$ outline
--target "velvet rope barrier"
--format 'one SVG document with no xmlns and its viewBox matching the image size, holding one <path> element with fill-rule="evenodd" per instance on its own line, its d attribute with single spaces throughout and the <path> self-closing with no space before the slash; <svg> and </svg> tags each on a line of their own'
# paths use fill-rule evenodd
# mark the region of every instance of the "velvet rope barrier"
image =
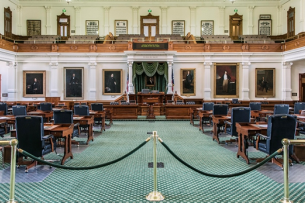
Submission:
<svg viewBox="0 0 305 203">
<path fill-rule="evenodd" d="M 279 154 L 284 150 L 280 149 L 279 149 L 258 164 L 248 169 L 237 173 L 221 175 L 217 174 L 212 174 L 201 171 L 195 168 L 184 161 L 175 154 L 160 138 L 159 140 L 164 147 L 166 148 L 169 153 L 173 156 L 180 162 L 187 167 L 191 169 L 200 174 L 211 177 L 222 178 L 228 178 L 242 175 L 247 173 L 263 165 Z"/>
<path fill-rule="evenodd" d="M 128 153 L 121 157 L 112 161 L 105 163 L 97 165 L 85 167 L 72 167 L 60 165 L 48 162 L 37 157 L 21 149 L 18 149 L 18 153 L 19 152 L 24 155 L 24 156 L 29 157 L 41 163 L 58 168 L 72 170 L 87 170 L 94 169 L 107 166 L 115 163 L 120 161 L 129 156 L 138 150 L 146 144 L 150 139 L 151 138 L 147 138 L 146 140 L 137 147 Z"/>
</svg>

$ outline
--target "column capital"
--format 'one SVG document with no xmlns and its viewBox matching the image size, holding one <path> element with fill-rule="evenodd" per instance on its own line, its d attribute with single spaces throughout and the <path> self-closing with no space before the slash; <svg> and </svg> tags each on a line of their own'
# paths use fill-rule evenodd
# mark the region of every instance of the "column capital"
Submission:
<svg viewBox="0 0 305 203">
<path fill-rule="evenodd" d="M 195 6 L 190 6 L 189 8 L 192 10 L 198 8 Z"/>
<path fill-rule="evenodd" d="M 293 64 L 292 62 L 283 62 L 283 66 L 291 67 Z"/>
<path fill-rule="evenodd" d="M 131 8 L 134 10 L 137 10 L 141 7 L 137 6 L 132 6 Z"/>
<path fill-rule="evenodd" d="M 89 62 L 88 65 L 91 66 L 96 66 L 98 64 L 95 62 Z"/>
<path fill-rule="evenodd" d="M 76 11 L 80 11 L 81 9 L 81 7 L 79 6 L 74 6 L 74 8 Z"/>
<path fill-rule="evenodd" d="M 133 61 L 127 61 L 127 65 L 130 66 L 134 65 L 133 64 Z"/>
<path fill-rule="evenodd" d="M 163 10 L 165 10 L 169 7 L 165 6 L 162 6 L 160 8 Z"/>
<path fill-rule="evenodd" d="M 214 64 L 211 62 L 204 62 L 204 64 L 203 62 L 204 66 L 212 66 Z"/>
<path fill-rule="evenodd" d="M 43 7 L 47 10 L 50 10 L 51 8 L 51 6 L 45 6 Z"/>
<path fill-rule="evenodd" d="M 241 62 L 242 66 L 250 66 L 251 64 L 251 62 L 242 62 L 242 64 Z"/>
<path fill-rule="evenodd" d="M 167 64 L 172 66 L 174 63 L 173 61 L 167 61 Z"/>
<path fill-rule="evenodd" d="M 50 62 L 49 65 L 52 66 L 58 66 L 58 62 Z"/>
<path fill-rule="evenodd" d="M 254 6 L 249 6 L 248 8 L 252 10 L 256 7 Z"/>
<path fill-rule="evenodd" d="M 219 6 L 220 7 L 218 8 L 223 10 L 227 7 L 225 6 Z"/>
<path fill-rule="evenodd" d="M 109 11 L 111 7 L 109 6 L 103 6 L 103 8 L 105 11 Z"/>
</svg>

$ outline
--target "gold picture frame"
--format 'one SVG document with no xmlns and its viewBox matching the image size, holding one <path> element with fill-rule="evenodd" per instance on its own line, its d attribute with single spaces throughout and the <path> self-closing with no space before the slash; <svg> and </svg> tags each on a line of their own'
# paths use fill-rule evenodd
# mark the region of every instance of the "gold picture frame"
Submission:
<svg viewBox="0 0 305 203">
<path fill-rule="evenodd" d="M 185 36 L 185 20 L 172 20 L 172 34 L 179 34 L 181 36 Z"/>
<path fill-rule="evenodd" d="M 256 68 L 255 71 L 255 97 L 265 98 L 270 97 L 275 97 L 276 85 L 275 68 Z"/>
<path fill-rule="evenodd" d="M 200 29 L 201 29 L 200 31 L 201 35 L 214 35 L 214 20 L 201 20 L 201 24 Z"/>
<path fill-rule="evenodd" d="M 84 68 L 82 67 L 64 67 L 64 99 L 75 100 L 80 100 L 84 99 Z"/>
<path fill-rule="evenodd" d="M 122 69 L 103 69 L 103 73 L 102 71 L 103 77 L 102 75 L 103 81 L 103 95 L 122 95 L 123 91 L 123 79 L 122 75 L 123 71 Z"/>
<path fill-rule="evenodd" d="M 180 69 L 180 95 L 183 96 L 196 96 L 196 69 L 194 68 L 187 68 L 185 69 Z"/>
<path fill-rule="evenodd" d="M 27 36 L 30 36 L 41 35 L 41 20 L 27 20 Z"/>
<path fill-rule="evenodd" d="M 33 98 L 38 97 L 46 97 L 46 71 L 23 71 L 23 97 Z"/>
<path fill-rule="evenodd" d="M 145 86 L 148 87 L 154 87 L 156 84 L 156 76 L 151 76 L 153 77 L 146 76 L 145 79 Z"/>
<path fill-rule="evenodd" d="M 121 34 L 128 34 L 128 20 L 115 20 L 114 23 L 114 36 L 117 36 Z"/>
<path fill-rule="evenodd" d="M 85 25 L 86 29 L 86 35 L 99 35 L 99 20 L 86 20 L 85 24 L 86 26 Z"/>
<path fill-rule="evenodd" d="M 214 66 L 214 89 L 213 94 L 214 92 L 214 98 L 238 98 L 239 96 L 239 64 L 235 63 L 215 63 Z"/>
</svg>

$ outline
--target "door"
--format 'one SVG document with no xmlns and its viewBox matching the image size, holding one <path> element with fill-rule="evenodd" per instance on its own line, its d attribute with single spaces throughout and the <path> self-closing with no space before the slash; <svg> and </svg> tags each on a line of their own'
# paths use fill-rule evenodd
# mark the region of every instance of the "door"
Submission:
<svg viewBox="0 0 305 203">
<path fill-rule="evenodd" d="M 299 73 L 299 102 L 305 102 L 305 73 L 301 73 L 300 75 Z"/>
<path fill-rule="evenodd" d="M 291 8 L 291 6 L 287 12 L 287 38 L 291 37 L 295 35 L 295 8 Z"/>
<path fill-rule="evenodd" d="M 66 15 L 63 12 L 61 15 L 57 16 L 57 35 L 61 36 L 62 41 L 63 40 L 67 40 L 70 36 L 70 16 Z"/>
<path fill-rule="evenodd" d="M 145 36 L 145 40 L 155 40 L 155 36 L 159 34 L 159 16 L 154 16 L 150 13 L 146 16 L 142 16 L 140 17 L 141 21 L 141 35 L 143 35 Z"/>
<path fill-rule="evenodd" d="M 143 24 L 144 33 L 143 31 L 143 33 L 145 37 L 145 41 L 146 40 L 154 41 L 155 40 L 156 32 L 156 26 L 158 25 L 154 24 Z"/>
<path fill-rule="evenodd" d="M 238 40 L 240 35 L 242 35 L 242 20 L 243 16 L 242 15 L 238 15 L 236 12 L 234 15 L 230 15 L 230 36 L 232 40 Z"/>
<path fill-rule="evenodd" d="M 12 38 L 12 10 L 11 12 L 10 7 L 6 8 L 4 8 L 4 36 L 11 38 Z"/>
</svg>

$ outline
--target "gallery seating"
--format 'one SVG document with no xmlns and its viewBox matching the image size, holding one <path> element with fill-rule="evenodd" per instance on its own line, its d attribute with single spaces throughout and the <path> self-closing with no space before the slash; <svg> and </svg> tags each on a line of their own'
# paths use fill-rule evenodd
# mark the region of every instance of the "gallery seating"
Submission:
<svg viewBox="0 0 305 203">
<path fill-rule="evenodd" d="M 171 41 L 175 44 L 183 44 L 185 43 L 182 37 L 178 34 L 158 34 L 155 36 L 155 40 L 158 41 L 156 42 L 166 40 Z"/>
<path fill-rule="evenodd" d="M 99 38 L 99 36 L 97 35 L 71 35 L 71 36 L 66 42 L 66 44 L 94 44 Z"/>
<path fill-rule="evenodd" d="M 229 35 L 202 35 L 200 39 L 205 41 L 205 43 L 212 44 L 230 44 L 234 43 L 230 37 Z"/>
<path fill-rule="evenodd" d="M 270 38 L 266 36 L 268 35 L 242 35 L 238 37 L 241 38 L 239 39 L 245 42 L 243 43 L 276 43 Z"/>
<path fill-rule="evenodd" d="M 144 34 L 139 35 L 137 34 L 121 34 L 116 38 L 115 43 L 116 44 L 126 44 L 129 42 L 127 41 L 132 41 L 133 39 L 137 39 L 139 41 L 144 41 L 145 39 L 145 38 Z"/>
<path fill-rule="evenodd" d="M 23 42 L 26 44 L 51 44 L 56 43 L 56 41 L 60 39 L 60 36 L 56 35 L 35 35 L 37 36 L 33 36 L 26 41 Z"/>
</svg>

